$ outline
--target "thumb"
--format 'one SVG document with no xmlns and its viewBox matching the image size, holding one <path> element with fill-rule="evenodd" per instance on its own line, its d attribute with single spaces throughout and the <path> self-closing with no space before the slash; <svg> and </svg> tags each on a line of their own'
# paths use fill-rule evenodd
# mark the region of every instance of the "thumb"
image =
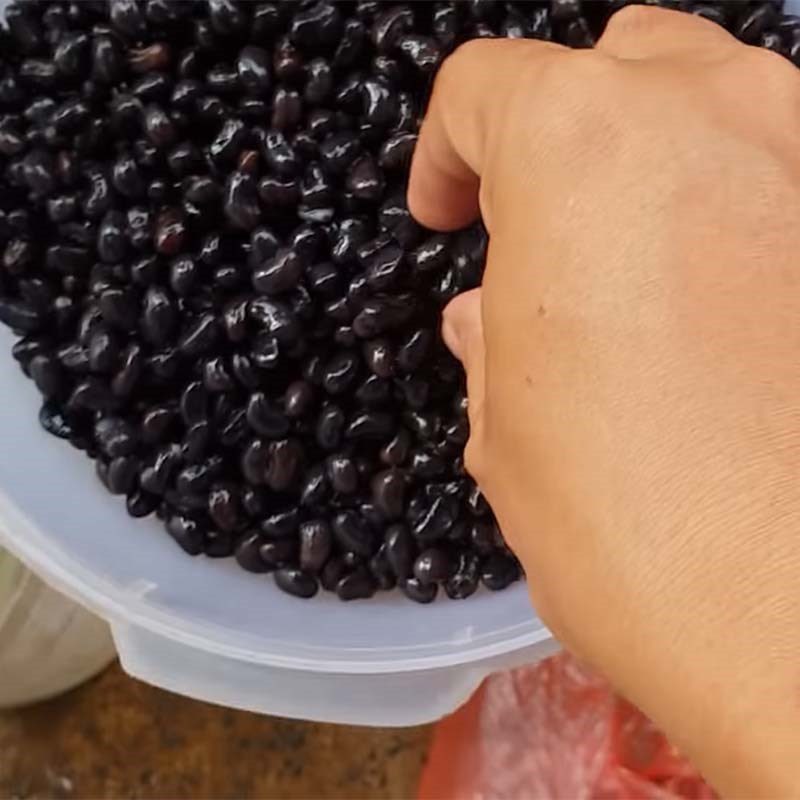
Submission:
<svg viewBox="0 0 800 800">
<path fill-rule="evenodd" d="M 442 335 L 445 342 L 453 354 L 464 366 L 467 376 L 467 389 L 469 421 L 473 437 L 477 431 L 484 403 L 485 354 L 482 315 L 482 290 L 478 288 L 464 293 L 454 298 L 443 311 Z"/>
</svg>

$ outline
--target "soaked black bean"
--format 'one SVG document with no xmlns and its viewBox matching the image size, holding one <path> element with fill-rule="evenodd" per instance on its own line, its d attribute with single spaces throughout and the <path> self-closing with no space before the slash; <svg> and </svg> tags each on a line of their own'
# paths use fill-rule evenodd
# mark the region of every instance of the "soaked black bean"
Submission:
<svg viewBox="0 0 800 800">
<path fill-rule="evenodd" d="M 41 312 L 26 302 L 0 298 L 0 321 L 12 329 L 21 333 L 30 333 L 39 330 L 45 321 Z"/>
<path fill-rule="evenodd" d="M 296 174 L 300 168 L 300 163 L 293 149 L 282 132 L 277 130 L 269 130 L 261 141 L 261 149 L 268 166 L 278 175 L 284 177 L 290 177 Z"/>
<path fill-rule="evenodd" d="M 131 456 L 120 456 L 112 460 L 108 465 L 107 482 L 107 487 L 112 494 L 129 494 L 135 487 L 139 470 L 139 460 Z"/>
<path fill-rule="evenodd" d="M 35 252 L 33 245 L 28 239 L 17 238 L 11 240 L 7 245 L 3 253 L 2 263 L 7 272 L 12 275 L 19 275 L 25 272 L 33 261 Z"/>
<path fill-rule="evenodd" d="M 246 92 L 256 95 L 262 94 L 268 91 L 271 85 L 270 57 L 266 50 L 253 46 L 246 46 L 239 53 L 236 64 L 239 82 Z"/>
<path fill-rule="evenodd" d="M 296 90 L 280 87 L 274 94 L 272 102 L 271 128 L 285 134 L 295 129 L 301 123 L 303 112 L 303 104 L 301 96 Z"/>
<path fill-rule="evenodd" d="M 372 202 L 379 200 L 383 193 L 384 187 L 384 179 L 377 163 L 371 155 L 363 154 L 349 167 L 346 177 L 345 185 L 348 191 L 352 192 L 353 196 L 360 200 Z"/>
<path fill-rule="evenodd" d="M 335 591 L 340 600 L 348 601 L 358 599 L 365 599 L 373 596 L 377 589 L 377 585 L 374 578 L 366 567 L 357 567 L 356 569 L 340 578 L 336 585 Z"/>
<path fill-rule="evenodd" d="M 401 585 L 402 590 L 407 597 L 412 600 L 421 604 L 427 604 L 434 601 L 438 593 L 438 583 L 424 583 L 415 577 L 411 577 L 403 582 Z"/>
<path fill-rule="evenodd" d="M 332 528 L 334 536 L 344 549 L 363 556 L 370 556 L 377 547 L 377 540 L 373 533 L 367 526 L 358 512 L 351 510 L 344 510 L 335 514 L 332 519 Z"/>
<path fill-rule="evenodd" d="M 120 351 L 117 339 L 110 331 L 103 329 L 98 329 L 92 336 L 89 343 L 89 367 L 91 371 L 99 373 L 107 373 L 112 371 L 117 363 Z"/>
<path fill-rule="evenodd" d="M 185 461 L 196 461 L 204 457 L 207 451 L 211 438 L 211 425 L 207 422 L 203 421 L 190 426 L 187 430 L 181 445 L 181 454 Z M 203 503 L 199 502 L 199 507 L 203 507 Z"/>
<path fill-rule="evenodd" d="M 184 331 L 178 342 L 178 347 L 182 355 L 186 357 L 196 357 L 209 351 L 216 344 L 220 337 L 220 325 L 214 313 L 205 313 L 196 318 Z"/>
<path fill-rule="evenodd" d="M 29 363 L 28 372 L 42 395 L 46 398 L 53 397 L 61 391 L 64 380 L 61 366 L 53 356 L 42 353 L 34 356 Z"/>
<path fill-rule="evenodd" d="M 484 561 L 481 567 L 481 581 L 490 590 L 497 591 L 505 588 L 520 577 L 519 566 L 513 557 L 496 551 Z"/>
<path fill-rule="evenodd" d="M 142 518 L 148 516 L 156 510 L 159 504 L 159 498 L 144 491 L 138 490 L 130 493 L 126 499 L 126 508 L 127 512 L 131 517 L 138 518 Z"/>
<path fill-rule="evenodd" d="M 319 2 L 313 6 L 305 9 L 294 15 L 289 34 L 292 42 L 297 46 L 312 48 L 335 44 L 338 40 L 342 27 L 341 13 L 335 3 Z"/>
<path fill-rule="evenodd" d="M 258 297 L 250 301 L 248 308 L 248 317 L 265 333 L 274 338 L 280 343 L 293 345 L 300 333 L 300 324 L 295 314 L 284 303 L 265 297 Z"/>
<path fill-rule="evenodd" d="M 447 594 L 451 599 L 464 599 L 472 595 L 477 590 L 479 583 L 479 558 L 475 554 L 467 552 L 460 552 L 457 558 L 451 576 L 444 582 L 444 587 Z"/>
<path fill-rule="evenodd" d="M 300 472 L 305 455 L 302 444 L 297 439 L 283 439 L 269 443 L 269 457 L 265 479 L 266 484 L 275 491 L 285 491 L 291 488 L 295 482 Z"/>
<path fill-rule="evenodd" d="M 396 45 L 403 34 L 412 29 L 414 22 L 413 12 L 408 6 L 396 5 L 381 12 L 375 19 L 371 32 L 373 42 L 379 51 L 389 51 Z"/>
<path fill-rule="evenodd" d="M 300 598 L 311 598 L 317 593 L 319 586 L 315 577 L 301 570 L 293 568 L 283 568 L 277 570 L 274 574 L 274 579 L 275 583 L 282 591 Z"/>
<path fill-rule="evenodd" d="M 263 392 L 258 392 L 251 395 L 247 405 L 247 421 L 256 433 L 270 439 L 277 439 L 285 436 L 289 429 L 290 425 L 288 418 L 275 406 L 271 402 Z"/>
<path fill-rule="evenodd" d="M 337 132 L 329 135 L 322 141 L 319 147 L 319 155 L 324 168 L 332 173 L 343 174 L 348 168 L 362 149 L 361 143 L 357 136 L 348 132 Z"/>
<path fill-rule="evenodd" d="M 259 573 L 265 573 L 269 571 L 270 567 L 261 557 L 259 550 L 264 541 L 262 536 L 258 533 L 251 533 L 240 540 L 235 549 L 234 556 L 238 564 L 244 569 L 250 572 Z"/>
<path fill-rule="evenodd" d="M 326 469 L 329 482 L 334 491 L 343 494 L 350 494 L 356 491 L 358 487 L 359 479 L 358 472 L 352 459 L 344 455 L 338 454 L 329 457 L 326 463 Z"/>
<path fill-rule="evenodd" d="M 322 381 L 323 387 L 329 394 L 338 395 L 346 391 L 352 384 L 358 374 L 360 359 L 356 353 L 349 351 L 342 351 L 334 356 L 326 363 Z"/>
<path fill-rule="evenodd" d="M 445 551 L 437 548 L 428 548 L 419 554 L 414 563 L 413 569 L 414 577 L 422 584 L 438 583 L 447 579 L 452 574 L 452 564 L 449 556 Z"/>
<path fill-rule="evenodd" d="M 316 574 L 320 571 L 328 560 L 333 548 L 333 536 L 329 524 L 324 520 L 319 519 L 307 521 L 301 524 L 299 529 L 300 545 L 299 563 L 302 569 L 308 572 Z"/>
<path fill-rule="evenodd" d="M 371 483 L 372 497 L 375 505 L 385 518 L 390 520 L 401 517 L 403 513 L 406 488 L 406 476 L 398 469 L 389 469 L 378 473 L 374 476 Z"/>
<path fill-rule="evenodd" d="M 197 555 L 203 552 L 204 537 L 205 531 L 198 521 L 190 517 L 178 514 L 170 517 L 165 526 L 167 531 L 180 546 L 185 551 L 191 555 Z"/>
<path fill-rule="evenodd" d="M 252 281 L 254 290 L 268 294 L 277 294 L 296 287 L 304 270 L 304 264 L 302 258 L 291 248 L 281 248 L 276 254 L 260 267 L 253 272 Z"/>
<path fill-rule="evenodd" d="M 360 338 L 372 338 L 402 325 L 413 315 L 414 309 L 412 296 L 404 293 L 391 297 L 387 295 L 376 296 L 366 301 L 353 321 L 353 329 Z"/>
<path fill-rule="evenodd" d="M 232 173 L 226 181 L 224 192 L 224 211 L 227 218 L 235 227 L 245 230 L 252 230 L 259 223 L 261 215 L 258 199 L 257 184 L 253 177 L 249 174 L 237 171 Z"/>
<path fill-rule="evenodd" d="M 300 522 L 300 511 L 296 508 L 291 508 L 286 510 L 274 513 L 264 519 L 261 523 L 261 529 L 265 536 L 271 539 L 277 539 L 291 537 L 295 534 L 298 529 Z"/>
</svg>

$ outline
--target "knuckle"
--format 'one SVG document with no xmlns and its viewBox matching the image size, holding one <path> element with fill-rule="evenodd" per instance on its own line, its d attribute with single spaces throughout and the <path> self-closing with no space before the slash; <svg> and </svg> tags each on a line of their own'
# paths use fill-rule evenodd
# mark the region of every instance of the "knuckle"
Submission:
<svg viewBox="0 0 800 800">
<path fill-rule="evenodd" d="M 741 58 L 741 52 L 737 52 L 739 70 L 752 81 L 765 84 L 768 88 L 788 90 L 800 88 L 800 78 L 796 67 L 781 55 L 773 51 L 754 46 L 747 46 L 745 58 Z"/>
<path fill-rule="evenodd" d="M 663 20 L 663 14 L 656 9 L 641 5 L 629 5 L 614 13 L 609 20 L 604 31 L 603 37 L 615 37 L 641 33 L 659 25 Z"/>
<path fill-rule="evenodd" d="M 491 41 L 475 39 L 461 44 L 448 56 L 444 59 L 437 72 L 435 83 L 435 90 L 446 93 L 448 87 L 457 86 L 464 80 L 465 74 L 473 64 L 480 64 L 483 59 L 487 45 L 491 45 Z"/>
</svg>

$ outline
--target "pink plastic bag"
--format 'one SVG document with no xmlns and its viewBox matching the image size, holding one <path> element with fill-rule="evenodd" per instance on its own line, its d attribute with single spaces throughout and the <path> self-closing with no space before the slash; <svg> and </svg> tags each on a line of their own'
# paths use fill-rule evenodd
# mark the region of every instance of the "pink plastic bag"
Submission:
<svg viewBox="0 0 800 800">
<path fill-rule="evenodd" d="M 648 800 L 671 800 L 675 798 L 712 799 L 717 796 L 696 771 L 639 711 L 613 693 L 606 683 L 569 656 L 563 654 L 533 666 L 491 676 L 466 706 L 439 724 L 420 786 L 420 800 L 533 800 L 537 798 L 563 798 L 567 800 L 633 798 Z"/>
</svg>

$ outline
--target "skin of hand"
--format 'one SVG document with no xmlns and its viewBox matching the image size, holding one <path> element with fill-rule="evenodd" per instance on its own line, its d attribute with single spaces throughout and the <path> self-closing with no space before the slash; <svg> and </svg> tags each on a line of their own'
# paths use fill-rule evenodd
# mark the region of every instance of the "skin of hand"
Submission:
<svg viewBox="0 0 800 800">
<path fill-rule="evenodd" d="M 800 72 L 777 55 L 740 44 L 720 27 L 691 15 L 638 6 L 616 13 L 594 51 L 574 51 L 537 41 L 481 41 L 465 44 L 442 65 L 414 157 L 407 200 L 414 216 L 433 229 L 455 230 L 482 214 L 490 239 L 483 287 L 453 300 L 444 315 L 443 335 L 467 369 L 471 431 L 465 462 L 496 512 L 502 531 L 525 565 L 532 599 L 541 616 L 566 646 L 598 668 L 660 725 L 721 791 L 730 795 L 800 797 Z"/>
</svg>

